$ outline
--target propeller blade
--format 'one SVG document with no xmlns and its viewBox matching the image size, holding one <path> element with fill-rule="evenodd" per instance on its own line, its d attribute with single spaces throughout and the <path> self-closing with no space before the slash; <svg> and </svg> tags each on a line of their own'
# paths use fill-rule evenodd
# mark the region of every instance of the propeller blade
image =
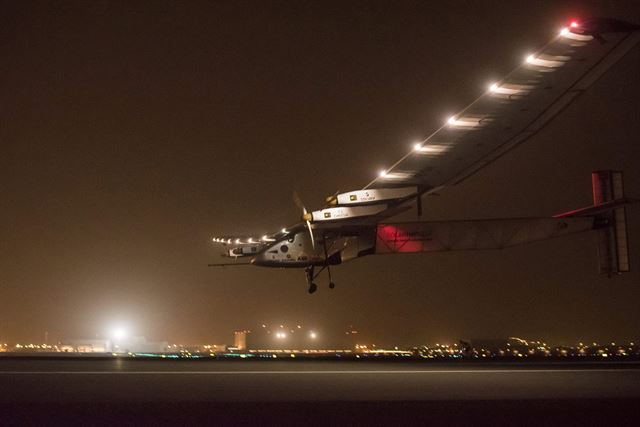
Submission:
<svg viewBox="0 0 640 427">
<path fill-rule="evenodd" d="M 296 190 L 293 193 L 293 200 L 297 207 L 300 208 L 305 216 L 307 215 L 307 211 L 305 206 L 298 194 Z M 309 232 L 310 237 L 312 246 L 315 251 L 315 243 L 310 221 L 306 219 L 306 225 Z"/>
<path fill-rule="evenodd" d="M 297 192 L 298 191 L 294 191 L 293 194 L 293 200 L 296 206 L 300 209 L 305 213 L 306 213 L 306 209 L 303 202 L 302 201 Z"/>
<path fill-rule="evenodd" d="M 306 221 L 306 224 L 309 231 L 310 236 L 313 249 L 315 249 L 315 243 L 312 228 L 311 230 L 311 226 L 310 221 Z"/>
</svg>

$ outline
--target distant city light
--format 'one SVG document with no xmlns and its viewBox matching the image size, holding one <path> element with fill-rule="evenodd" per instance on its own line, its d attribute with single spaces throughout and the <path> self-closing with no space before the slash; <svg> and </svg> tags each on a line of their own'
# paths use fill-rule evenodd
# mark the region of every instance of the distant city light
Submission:
<svg viewBox="0 0 640 427">
<path fill-rule="evenodd" d="M 310 332 L 309 336 L 310 336 L 311 339 L 315 339 L 317 338 L 317 334 L 314 332 Z"/>
</svg>

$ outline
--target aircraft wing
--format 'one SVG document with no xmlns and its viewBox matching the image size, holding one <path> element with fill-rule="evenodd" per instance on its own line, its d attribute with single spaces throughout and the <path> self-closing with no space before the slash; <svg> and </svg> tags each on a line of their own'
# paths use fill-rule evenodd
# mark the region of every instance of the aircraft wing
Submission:
<svg viewBox="0 0 640 427">
<path fill-rule="evenodd" d="M 262 252 L 274 242 L 289 238 L 299 232 L 308 230 L 313 244 L 314 230 L 318 230 L 322 236 L 332 233 L 346 236 L 362 234 L 361 226 L 369 229 L 382 221 L 410 208 L 409 202 L 416 200 L 421 213 L 421 195 L 434 192 L 462 181 L 537 133 L 640 41 L 640 26 L 614 20 L 594 19 L 581 22 L 573 22 L 563 29 L 547 44 L 523 57 L 523 63 L 501 80 L 490 85 L 483 94 L 461 111 L 449 118 L 440 128 L 418 143 L 407 153 L 362 189 L 336 194 L 327 198 L 325 207 L 308 213 L 297 196 L 295 201 L 303 211 L 303 222 L 259 238 L 215 237 L 213 241 L 227 247 L 223 255 L 231 258 L 250 257 Z"/>
<path fill-rule="evenodd" d="M 443 187 L 459 183 L 538 132 L 593 83 L 611 66 L 640 41 L 640 26 L 612 20 L 597 19 L 583 22 L 572 22 L 545 46 L 523 58 L 523 63 L 500 81 L 495 82 L 478 98 L 463 110 L 452 116 L 438 129 L 425 139 L 417 143 L 412 150 L 367 185 L 364 189 L 415 186 L 420 194 L 436 191 Z"/>
</svg>

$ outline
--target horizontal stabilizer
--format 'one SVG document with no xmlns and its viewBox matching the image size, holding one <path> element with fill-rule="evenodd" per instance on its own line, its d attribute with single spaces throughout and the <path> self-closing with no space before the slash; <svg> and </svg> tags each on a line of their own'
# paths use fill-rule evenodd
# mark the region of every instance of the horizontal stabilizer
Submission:
<svg viewBox="0 0 640 427">
<path fill-rule="evenodd" d="M 221 267 L 232 266 L 236 266 L 253 265 L 249 262 L 234 262 L 232 263 L 212 263 L 207 265 L 210 267 Z"/>
<path fill-rule="evenodd" d="M 554 218 L 578 217 L 585 216 L 598 216 L 629 204 L 638 203 L 639 200 L 624 198 L 613 200 L 599 204 L 594 205 L 554 215 Z"/>
</svg>

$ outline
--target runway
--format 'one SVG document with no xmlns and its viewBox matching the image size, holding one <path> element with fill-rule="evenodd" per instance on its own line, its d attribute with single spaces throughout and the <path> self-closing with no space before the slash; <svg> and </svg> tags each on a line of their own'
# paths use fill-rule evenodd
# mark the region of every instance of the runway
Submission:
<svg viewBox="0 0 640 427">
<path fill-rule="evenodd" d="M 12 359 L 0 361 L 0 410 L 27 417 L 58 412 L 58 416 L 92 414 L 115 415 L 163 415 L 165 420 L 196 421 L 213 413 L 231 424 L 251 423 L 255 416 L 266 422 L 270 415 L 278 414 L 280 422 L 304 417 L 306 425 L 314 421 L 307 416 L 314 413 L 319 421 L 366 412 L 361 421 L 373 415 L 376 421 L 417 420 L 446 421 L 454 412 L 458 420 L 468 416 L 478 421 L 512 420 L 510 416 L 518 418 L 523 410 L 541 416 L 566 418 L 565 422 L 580 420 L 587 422 L 621 416 L 623 420 L 640 415 L 637 408 L 640 401 L 640 363 L 601 364 L 568 364 L 564 363 L 510 364 L 446 363 L 347 361 L 246 361 L 141 360 L 119 359 L 91 360 Z"/>
</svg>

